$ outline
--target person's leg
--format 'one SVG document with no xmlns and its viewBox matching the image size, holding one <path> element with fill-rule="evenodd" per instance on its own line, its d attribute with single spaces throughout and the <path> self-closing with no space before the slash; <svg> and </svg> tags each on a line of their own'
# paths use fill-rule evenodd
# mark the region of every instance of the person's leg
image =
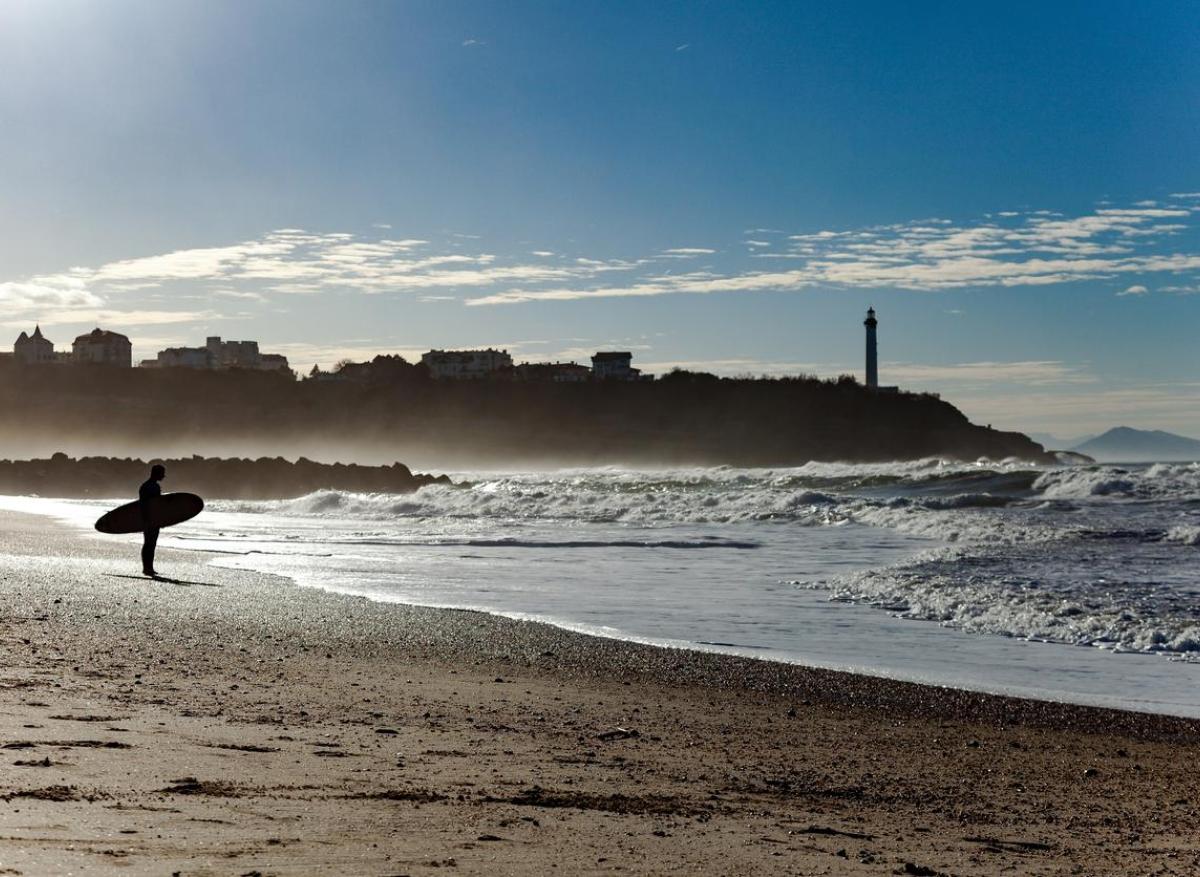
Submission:
<svg viewBox="0 0 1200 877">
<path fill-rule="evenodd" d="M 156 527 L 155 529 L 148 529 L 144 531 L 144 542 L 142 552 L 142 561 L 144 574 L 151 575 L 155 574 L 154 567 L 154 558 L 159 531 Z"/>
</svg>

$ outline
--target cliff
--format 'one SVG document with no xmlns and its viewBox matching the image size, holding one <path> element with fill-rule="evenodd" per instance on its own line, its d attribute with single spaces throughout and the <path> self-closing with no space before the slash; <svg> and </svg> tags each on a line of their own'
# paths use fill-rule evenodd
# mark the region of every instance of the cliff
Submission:
<svg viewBox="0 0 1200 877">
<path fill-rule="evenodd" d="M 528 383 L 513 381 L 433 382 L 422 369 L 411 367 L 382 381 L 296 381 L 264 373 L 52 367 L 0 369 L 0 406 L 11 415 L 0 428 L 0 455 L 27 456 L 32 441 L 38 457 L 58 448 L 75 453 L 134 453 L 147 456 L 174 453 L 305 455 L 361 460 L 425 459 L 439 465 L 619 464 L 796 465 L 812 460 L 877 461 L 935 456 L 1045 459 L 1042 447 L 1023 435 L 973 425 L 951 404 L 929 395 L 874 393 L 847 379 L 732 380 L 685 374 L 647 383 Z"/>
</svg>

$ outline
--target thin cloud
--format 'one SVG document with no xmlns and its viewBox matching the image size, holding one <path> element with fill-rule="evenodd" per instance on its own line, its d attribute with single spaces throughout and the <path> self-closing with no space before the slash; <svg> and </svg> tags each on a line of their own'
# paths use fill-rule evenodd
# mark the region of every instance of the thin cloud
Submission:
<svg viewBox="0 0 1200 877">
<path fill-rule="evenodd" d="M 214 311 L 184 311 L 95 309 L 91 310 L 73 310 L 51 311 L 39 314 L 38 321 L 42 326 L 79 326 L 86 325 L 120 327 L 173 324 L 210 321 L 227 318 Z M 1 325 L 19 326 L 28 321 L 10 319 Z"/>
<path fill-rule="evenodd" d="M 933 384 L 1010 384 L 1039 386 L 1096 383 L 1097 379 L 1083 367 L 1058 361 L 980 361 L 975 362 L 944 364 L 888 363 L 886 369 L 888 380 L 895 380 L 903 385 L 926 386 Z"/>
<path fill-rule="evenodd" d="M 83 278 L 66 275 L 35 277 L 25 282 L 12 282 L 0 283 L 0 302 L 7 313 L 14 314 L 27 313 L 48 309 L 59 309 L 81 307 L 95 307 L 103 304 L 102 300 L 88 289 Z"/>
<path fill-rule="evenodd" d="M 1191 227 L 1191 219 L 1200 208 L 1171 204 L 1153 206 L 1103 207 L 1072 218 L 1046 209 L 1026 212 L 1005 211 L 1005 219 L 963 224 L 937 217 L 887 225 L 844 230 L 824 229 L 788 236 L 783 252 L 751 253 L 751 257 L 795 262 L 789 270 L 676 275 L 644 273 L 629 284 L 604 286 L 583 284 L 503 290 L 466 301 L 470 306 L 680 294 L 799 290 L 816 286 L 861 289 L 884 288 L 932 291 L 962 288 L 1049 286 L 1137 275 L 1186 272 L 1200 267 L 1200 252 L 1162 250 L 1163 244 Z M 679 248 L 662 252 L 664 258 L 699 254 L 699 248 Z"/>
<path fill-rule="evenodd" d="M 813 230 L 790 234 L 761 228 L 734 250 L 748 270 L 733 270 L 716 247 L 674 247 L 625 258 L 565 257 L 548 248 L 510 256 L 488 251 L 476 237 L 446 231 L 441 238 L 394 238 L 282 228 L 253 239 L 217 246 L 184 248 L 0 283 L 0 301 L 14 318 L 50 312 L 116 310 L 135 301 L 144 308 L 153 297 L 137 293 L 155 289 L 155 311 L 195 295 L 261 303 L 275 296 L 414 294 L 414 300 L 441 301 L 452 295 L 470 306 L 748 292 L 791 292 L 808 289 L 899 289 L 925 291 L 994 287 L 1044 287 L 1088 281 L 1121 281 L 1124 296 L 1157 287 L 1183 294 L 1185 286 L 1165 275 L 1185 275 L 1190 284 L 1200 267 L 1200 252 L 1176 242 L 1192 239 L 1193 218 L 1200 208 L 1174 196 L 1171 200 L 1128 207 L 1107 205 L 1073 217 L 1047 210 L 1007 211 L 969 223 L 936 217 L 869 227 Z M 688 265 L 687 260 L 703 259 L 704 270 L 667 270 Z"/>
<path fill-rule="evenodd" d="M 212 295 L 217 297 L 258 302 L 266 302 L 266 297 L 256 292 L 244 291 L 229 289 L 218 289 L 211 292 Z"/>
<path fill-rule="evenodd" d="M 1148 287 L 1138 284 L 1136 285 L 1132 285 L 1123 290 L 1116 293 L 1117 297 L 1135 296 L 1143 296 L 1149 293 Z"/>
</svg>

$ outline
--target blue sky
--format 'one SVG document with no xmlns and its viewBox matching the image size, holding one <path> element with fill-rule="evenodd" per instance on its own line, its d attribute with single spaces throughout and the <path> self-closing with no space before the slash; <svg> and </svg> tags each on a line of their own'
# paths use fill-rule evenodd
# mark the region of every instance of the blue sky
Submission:
<svg viewBox="0 0 1200 877">
<path fill-rule="evenodd" d="M 525 360 L 580 359 L 599 348 L 627 348 L 650 371 L 679 364 L 728 374 L 861 371 L 862 314 L 870 303 L 880 311 L 881 380 L 942 393 L 980 423 L 1071 436 L 1122 423 L 1200 434 L 1200 163 L 1200 7 L 1187 3 L 844 3 L 54 2 L 0 2 L 0 304 L 11 335 L 38 322 L 59 345 L 97 324 L 130 334 L 138 357 L 211 334 L 257 340 L 303 367 L 387 351 L 413 355 L 431 347 L 498 345 Z"/>
</svg>

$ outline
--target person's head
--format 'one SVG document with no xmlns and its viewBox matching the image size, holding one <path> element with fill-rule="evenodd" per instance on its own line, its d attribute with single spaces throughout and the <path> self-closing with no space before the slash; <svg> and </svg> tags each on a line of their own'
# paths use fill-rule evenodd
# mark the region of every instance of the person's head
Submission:
<svg viewBox="0 0 1200 877">
<path fill-rule="evenodd" d="M 155 464 L 151 470 L 151 479 L 155 481 L 160 481 L 164 479 L 166 474 L 166 470 L 164 466 L 160 464 Z"/>
</svg>

